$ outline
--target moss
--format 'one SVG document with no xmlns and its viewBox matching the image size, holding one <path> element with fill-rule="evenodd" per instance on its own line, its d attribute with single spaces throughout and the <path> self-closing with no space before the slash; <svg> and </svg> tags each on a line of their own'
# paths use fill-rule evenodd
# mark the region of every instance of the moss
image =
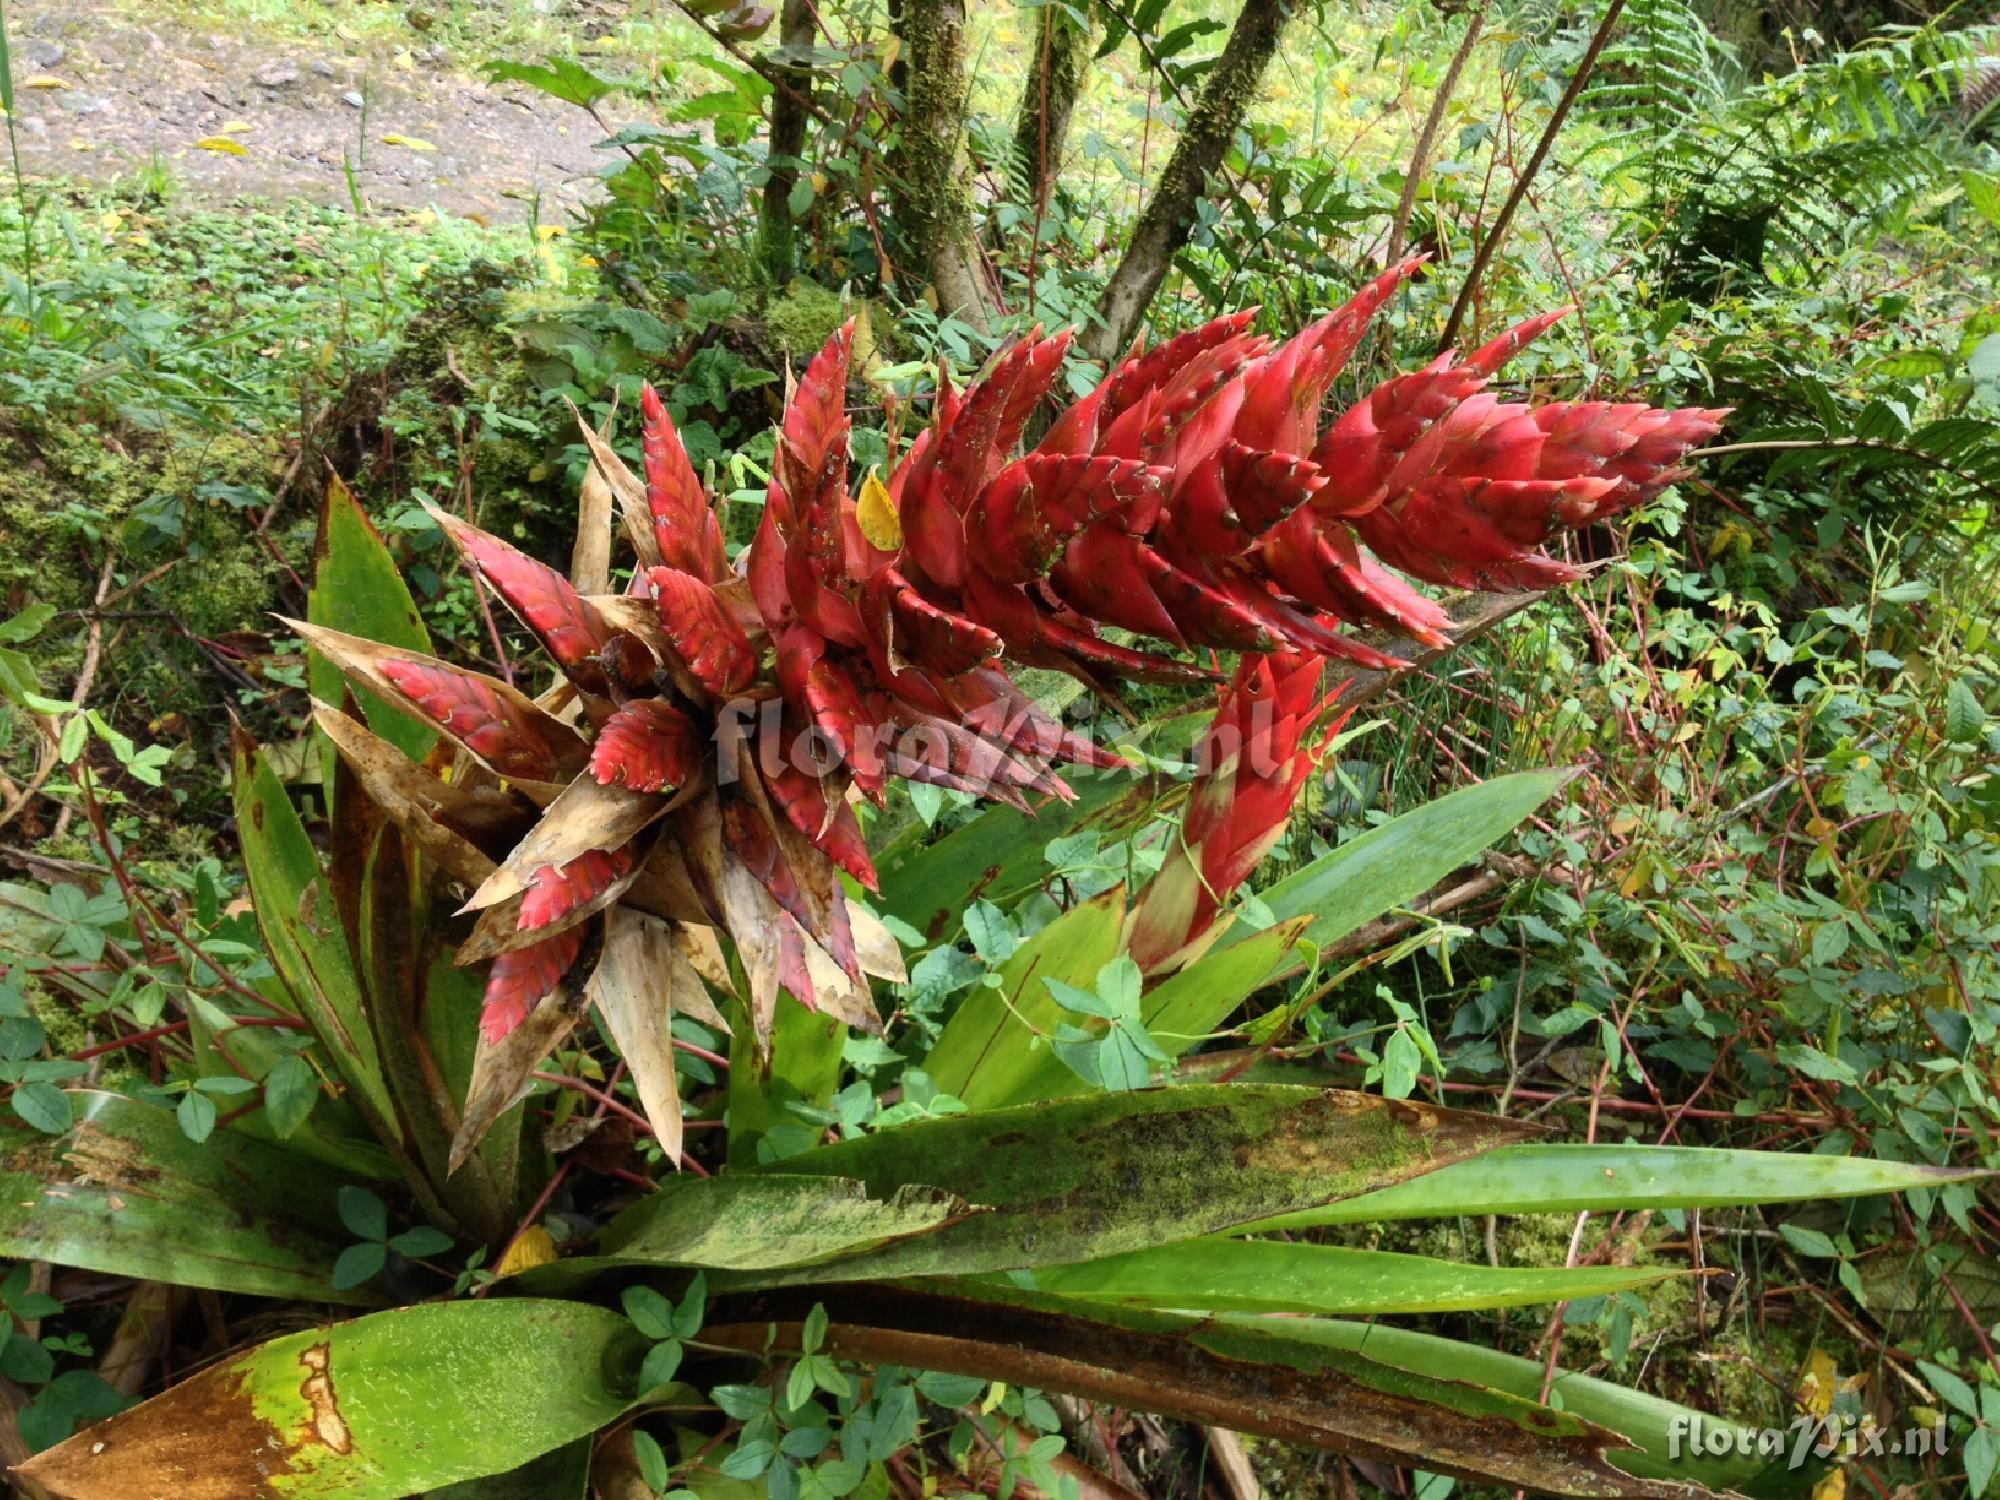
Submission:
<svg viewBox="0 0 2000 1500">
<path fill-rule="evenodd" d="M 850 305 L 837 294 L 804 277 L 793 278 L 783 293 L 773 298 L 764 311 L 764 319 L 774 344 L 797 361 L 808 359 L 821 348 L 851 313 Z"/>
<path fill-rule="evenodd" d="M 89 423 L 69 426 L 52 420 L 0 429 L 0 529 L 13 543 L 0 558 L 0 598 L 12 603 L 47 602 L 62 611 L 87 609 L 94 601 L 100 559 L 113 543 L 125 554 L 120 572 L 145 573 L 180 558 L 148 585 L 148 598 L 127 605 L 158 610 L 167 633 L 211 637 L 258 626 L 275 599 L 276 564 L 230 498 L 263 500 L 277 481 L 280 455 L 276 441 L 175 429 L 113 441 Z M 161 652 L 108 652 L 103 670 L 150 715 L 169 709 L 186 709 L 206 700 L 188 698 L 188 672 Z M 59 683 L 79 666 L 85 633 L 74 625 L 46 632 L 33 654 L 46 678 Z"/>
</svg>

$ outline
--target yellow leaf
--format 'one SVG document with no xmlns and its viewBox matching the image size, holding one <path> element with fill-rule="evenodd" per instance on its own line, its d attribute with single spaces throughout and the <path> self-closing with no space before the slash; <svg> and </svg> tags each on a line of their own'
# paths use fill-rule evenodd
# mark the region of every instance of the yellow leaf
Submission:
<svg viewBox="0 0 2000 1500">
<path fill-rule="evenodd" d="M 426 153 L 435 151 L 435 145 L 423 139 L 393 133 L 384 135 L 380 139 L 383 144 L 400 147 Z"/>
<path fill-rule="evenodd" d="M 1822 1478 L 1815 1486 L 1811 1493 L 1811 1500 L 1845 1500 L 1846 1492 L 1845 1470 L 1834 1469 Z"/>
<path fill-rule="evenodd" d="M 1813 1416 L 1824 1417 L 1830 1412 L 1839 1382 L 1838 1366 L 1832 1357 L 1819 1348 L 1813 1348 L 1807 1359 L 1799 1399 L 1801 1407 Z"/>
<path fill-rule="evenodd" d="M 51 75 L 37 75 L 26 80 L 21 86 L 28 89 L 45 90 L 67 90 L 73 87 L 68 81 Z"/>
<path fill-rule="evenodd" d="M 249 122 L 233 119 L 218 127 L 216 134 L 228 136 L 251 132 L 254 128 Z"/>
<path fill-rule="evenodd" d="M 550 1233 L 539 1225 L 533 1225 L 521 1232 L 507 1249 L 496 1268 L 495 1276 L 503 1278 L 556 1261 L 558 1257 L 554 1240 Z"/>
<path fill-rule="evenodd" d="M 873 470 L 864 479 L 857 507 L 857 523 L 862 534 L 871 546 L 883 551 L 897 551 L 902 545 L 902 533 L 899 515 L 886 487 Z"/>
<path fill-rule="evenodd" d="M 232 138 L 218 135 L 201 138 L 194 143 L 197 148 L 217 153 L 238 156 L 245 156 L 249 154 L 247 148 Z"/>
<path fill-rule="evenodd" d="M 873 381 L 881 363 L 870 314 L 870 304 L 864 301 L 856 308 L 853 319 L 854 329 L 851 357 L 852 363 L 863 371 L 864 377 Z"/>
<path fill-rule="evenodd" d="M 1646 854 L 1639 854 L 1620 883 L 1620 893 L 1623 898 L 1630 900 L 1651 881 L 1653 867 L 1651 857 Z"/>
</svg>

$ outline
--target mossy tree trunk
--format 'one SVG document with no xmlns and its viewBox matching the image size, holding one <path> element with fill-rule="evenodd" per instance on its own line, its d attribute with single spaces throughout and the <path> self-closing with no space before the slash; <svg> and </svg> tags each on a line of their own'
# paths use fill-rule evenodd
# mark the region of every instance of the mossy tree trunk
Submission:
<svg viewBox="0 0 2000 1500">
<path fill-rule="evenodd" d="M 1174 256 L 1187 244 L 1209 176 L 1218 169 L 1274 55 L 1293 7 L 1280 0 L 1245 0 L 1219 60 L 1208 75 L 1171 156 L 1133 232 L 1125 254 L 1097 303 L 1100 321 L 1080 341 L 1085 352 L 1104 361 L 1116 359 L 1130 343 Z"/>
<path fill-rule="evenodd" d="M 1059 1 L 1041 6 L 1034 36 L 1030 71 L 1017 112 L 1014 149 L 1025 200 L 1043 213 L 1060 174 L 1074 105 L 1095 40 L 1095 26 L 1088 20 L 1080 21 L 1070 8 Z"/>
<path fill-rule="evenodd" d="M 780 21 L 779 59 L 792 88 L 774 90 L 771 100 L 771 119 L 767 161 L 770 171 L 763 189 L 759 217 L 759 258 L 771 283 L 781 288 L 790 281 L 796 268 L 795 223 L 790 202 L 802 169 L 812 77 L 802 60 L 813 42 L 813 16 L 810 0 L 785 0 Z"/>
<path fill-rule="evenodd" d="M 966 11 L 962 0 L 903 0 L 894 21 L 902 44 L 896 74 L 904 99 L 903 119 L 892 161 L 892 209 L 937 295 L 940 314 L 952 314 L 983 329 L 994 306 L 972 240 L 972 198 L 960 161 L 967 97 L 965 58 Z"/>
</svg>

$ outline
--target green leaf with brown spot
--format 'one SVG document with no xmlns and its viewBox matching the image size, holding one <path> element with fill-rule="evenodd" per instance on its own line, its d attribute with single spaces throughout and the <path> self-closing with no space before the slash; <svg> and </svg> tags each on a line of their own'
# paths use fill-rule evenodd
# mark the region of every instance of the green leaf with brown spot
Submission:
<svg viewBox="0 0 2000 1500">
<path fill-rule="evenodd" d="M 211 1366 L 178 1386 L 39 1455 L 21 1472 L 67 1500 L 129 1500 L 159 1496 L 197 1500 L 389 1500 L 512 1470 L 617 1420 L 632 1404 L 645 1342 L 623 1317 L 597 1306 L 561 1301 L 499 1299 L 425 1304 L 279 1338 Z"/>
<path fill-rule="evenodd" d="M 875 1196 L 861 1183 L 835 1177 L 736 1172 L 711 1179 L 678 1176 L 607 1224 L 595 1255 L 565 1260 L 524 1273 L 519 1284 L 536 1294 L 570 1290 L 598 1272 L 627 1267 L 695 1267 L 713 1271 L 757 1273 L 853 1257 L 909 1236 L 929 1233 L 977 1210 L 951 1193 L 919 1186 Z"/>
<path fill-rule="evenodd" d="M 1519 1122 L 1342 1091 L 1272 1085 L 1191 1085 L 1172 1089 L 1096 1095 L 932 1119 L 817 1148 L 780 1164 L 784 1175 L 822 1174 L 861 1181 L 877 1197 L 915 1186 L 942 1189 L 984 1210 L 836 1266 L 778 1271 L 762 1280 L 795 1282 L 839 1277 L 957 1274 L 1072 1263 L 1232 1230 L 1258 1220 L 1328 1204 L 1414 1177 L 1538 1132 Z"/>
<path fill-rule="evenodd" d="M 185 1136 L 172 1111 L 107 1092 L 80 1090 L 69 1095 L 77 1123 L 56 1140 L 0 1119 L 0 1258 L 41 1260 L 112 1275 L 241 1293 L 367 1305 L 380 1299 L 365 1290 L 335 1291 L 331 1271 L 347 1238 L 332 1210 L 340 1175 L 287 1150 L 223 1130 L 199 1146 Z M 311 1191 L 301 1191 L 302 1172 L 310 1177 Z"/>
</svg>

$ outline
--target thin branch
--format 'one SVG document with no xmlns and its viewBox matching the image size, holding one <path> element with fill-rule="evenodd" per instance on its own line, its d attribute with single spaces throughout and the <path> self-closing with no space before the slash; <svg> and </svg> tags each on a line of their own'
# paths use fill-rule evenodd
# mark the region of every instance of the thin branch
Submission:
<svg viewBox="0 0 2000 1500">
<path fill-rule="evenodd" d="M 1473 11 L 1464 35 L 1435 94 L 1414 147 L 1404 186 L 1396 209 L 1384 264 L 1393 265 L 1401 258 L 1421 181 L 1428 167 L 1431 152 L 1445 113 L 1455 93 L 1463 71 L 1483 31 L 1487 7 L 1484 3 Z"/>
<path fill-rule="evenodd" d="M 1487 235 L 1482 240 L 1470 270 L 1454 304 L 1439 343 L 1440 353 L 1452 346 L 1494 254 L 1504 240 L 1512 220 L 1547 157 L 1570 112 L 1588 80 L 1626 4 L 1626 0 L 1612 0 L 1533 151 Z"/>
</svg>

